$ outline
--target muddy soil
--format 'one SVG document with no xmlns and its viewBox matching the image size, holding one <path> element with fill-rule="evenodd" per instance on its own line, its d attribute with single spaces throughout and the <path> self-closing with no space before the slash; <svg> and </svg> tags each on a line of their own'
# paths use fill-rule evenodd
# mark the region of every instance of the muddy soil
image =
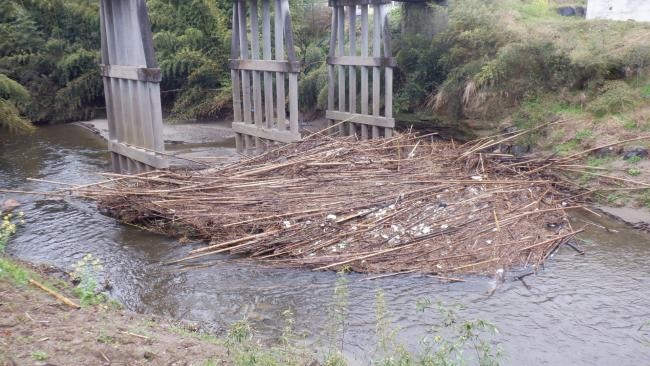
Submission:
<svg viewBox="0 0 650 366">
<path fill-rule="evenodd" d="M 194 325 L 175 322 L 156 316 L 138 314 L 128 311 L 116 309 L 103 305 L 76 309 L 66 306 L 49 295 L 30 285 L 17 285 L 5 279 L 0 280 L 0 365 L 208 365 L 230 365 L 226 358 L 226 350 L 215 337 L 199 333 Z M 56 289 L 74 300 L 68 291 Z"/>
</svg>

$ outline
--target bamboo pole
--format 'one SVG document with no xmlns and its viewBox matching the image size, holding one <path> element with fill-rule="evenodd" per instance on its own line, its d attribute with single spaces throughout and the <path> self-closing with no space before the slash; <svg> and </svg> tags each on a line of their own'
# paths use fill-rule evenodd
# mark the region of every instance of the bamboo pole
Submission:
<svg viewBox="0 0 650 366">
<path fill-rule="evenodd" d="M 29 283 L 30 283 L 45 292 L 56 298 L 56 299 L 73 308 L 78 309 L 80 308 L 80 306 L 71 300 L 64 296 L 49 288 L 37 281 L 33 279 L 29 279 Z"/>
</svg>

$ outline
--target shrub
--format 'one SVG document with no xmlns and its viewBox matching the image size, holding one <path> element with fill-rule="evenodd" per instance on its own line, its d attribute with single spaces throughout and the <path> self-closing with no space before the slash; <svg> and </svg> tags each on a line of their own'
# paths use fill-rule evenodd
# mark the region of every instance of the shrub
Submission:
<svg viewBox="0 0 650 366">
<path fill-rule="evenodd" d="M 615 113 L 627 110 L 635 105 L 639 98 L 638 93 L 626 83 L 620 80 L 613 80 L 605 83 L 599 90 L 600 94 L 587 105 L 587 110 L 599 117 L 609 114 Z"/>
<path fill-rule="evenodd" d="M 299 83 L 299 102 L 301 111 L 323 110 L 326 106 L 327 100 L 327 82 L 328 74 L 326 65 L 322 65 L 321 67 L 314 70 L 303 77 Z M 320 97 L 324 93 L 325 98 Z"/>
</svg>

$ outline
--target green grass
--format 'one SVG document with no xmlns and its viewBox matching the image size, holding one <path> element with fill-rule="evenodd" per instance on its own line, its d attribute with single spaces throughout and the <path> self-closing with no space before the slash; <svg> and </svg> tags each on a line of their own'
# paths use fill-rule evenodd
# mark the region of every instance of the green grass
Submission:
<svg viewBox="0 0 650 366">
<path fill-rule="evenodd" d="M 544 0 L 532 0 L 527 2 L 517 1 L 507 1 L 508 7 L 516 11 L 521 15 L 521 19 L 525 21 L 533 21 L 540 20 L 540 18 L 546 18 L 559 17 L 554 11 L 553 7 L 548 1 Z"/>
<path fill-rule="evenodd" d="M 641 170 L 637 168 L 630 168 L 627 170 L 627 174 L 631 176 L 639 176 L 641 174 Z"/>
<path fill-rule="evenodd" d="M 595 179 L 596 178 L 592 175 L 587 173 L 582 173 L 578 178 L 578 183 L 580 186 L 584 186 Z"/>
<path fill-rule="evenodd" d="M 598 95 L 588 103 L 587 110 L 594 114 L 597 117 L 604 117 L 613 114 L 626 111 L 636 107 L 639 101 L 637 91 L 629 85 L 624 80 L 614 80 L 605 82 L 603 86 L 599 88 Z"/>
<path fill-rule="evenodd" d="M 645 98 L 650 98 L 650 84 L 648 84 L 640 89 L 640 95 Z"/>
<path fill-rule="evenodd" d="M 610 162 L 612 159 L 608 157 L 601 157 L 589 156 L 585 164 L 591 167 L 601 167 Z"/>
<path fill-rule="evenodd" d="M 0 278 L 7 279 L 16 285 L 26 285 L 29 279 L 33 277 L 38 277 L 35 273 L 27 270 L 20 265 L 14 262 L 9 259 L 0 257 Z"/>
<path fill-rule="evenodd" d="M 434 316 L 438 321 L 436 325 L 432 326 L 420 342 L 423 348 L 420 352 L 410 352 L 398 339 L 399 329 L 392 326 L 389 320 L 390 316 L 384 300 L 383 292 L 379 291 L 376 298 L 377 333 L 378 345 L 373 364 L 380 366 L 414 366 L 437 365 L 468 365 L 497 366 L 502 356 L 500 348 L 492 344 L 491 339 L 499 333 L 497 327 L 486 321 L 478 319 L 474 320 L 461 319 L 458 314 L 464 309 L 462 305 L 449 306 L 439 302 L 435 303 L 429 299 L 419 300 L 416 304 L 416 309 L 422 317 Z M 434 310 L 435 314 L 431 314 L 430 310 Z"/>
<path fill-rule="evenodd" d="M 559 155 L 564 156 L 568 155 L 576 151 L 578 147 L 578 141 L 574 139 L 573 139 L 563 143 L 555 146 L 554 148 L 554 152 Z"/>
<path fill-rule="evenodd" d="M 583 110 L 580 106 L 571 104 L 564 102 L 557 102 L 552 104 L 550 110 L 554 113 L 559 115 L 572 116 L 579 116 L 584 114 Z"/>
<path fill-rule="evenodd" d="M 17 226 L 15 223 L 15 218 L 13 214 L 9 213 L 4 214 L 0 210 L 0 278 L 9 279 L 14 285 L 26 285 L 30 277 L 34 277 L 34 273 L 25 269 L 11 260 L 2 256 L 4 252 L 6 245 L 10 239 L 17 231 Z M 22 211 L 18 216 L 20 220 L 19 223 L 24 223 Z"/>
<path fill-rule="evenodd" d="M 642 159 L 640 156 L 636 155 L 632 156 L 625 160 L 630 164 L 635 164 L 639 163 Z"/>
<path fill-rule="evenodd" d="M 225 341 L 215 335 L 209 333 L 192 330 L 190 330 L 180 325 L 174 325 L 169 328 L 171 332 L 185 337 L 191 338 L 208 343 L 219 345 L 224 345 Z"/>
<path fill-rule="evenodd" d="M 625 130 L 635 130 L 638 128 L 637 121 L 630 117 L 625 115 L 619 114 L 614 114 L 616 115 L 612 115 L 612 118 L 619 122 Z"/>
<path fill-rule="evenodd" d="M 74 293 L 79 297 L 81 306 L 91 306 L 105 303 L 108 299 L 106 295 L 97 292 L 98 281 L 97 278 L 103 267 L 100 260 L 95 258 L 90 254 L 86 254 L 82 259 L 73 265 L 75 271 L 71 274 L 73 278 L 77 279 L 79 283 L 74 289 Z"/>
<path fill-rule="evenodd" d="M 34 360 L 39 361 L 43 361 L 48 359 L 48 354 L 43 351 L 35 351 L 31 353 L 31 356 Z"/>
<path fill-rule="evenodd" d="M 8 242 L 11 236 L 12 236 L 16 233 L 17 227 L 13 213 L 3 213 L 0 209 L 0 253 L 3 253 Z M 22 211 L 19 215 L 20 223 L 24 223 Z"/>
<path fill-rule="evenodd" d="M 592 137 L 593 134 L 591 130 L 587 129 L 583 129 L 583 130 L 578 131 L 575 136 L 575 139 L 580 143 L 589 138 Z"/>
<path fill-rule="evenodd" d="M 109 335 L 104 331 L 100 331 L 100 334 L 97 339 L 97 342 L 108 345 L 116 344 L 117 343 L 117 339 L 114 337 Z"/>
<path fill-rule="evenodd" d="M 217 366 L 221 364 L 220 361 L 211 360 L 210 358 L 210 360 L 206 360 L 200 365 L 203 366 Z"/>
<path fill-rule="evenodd" d="M 607 195 L 606 199 L 606 203 L 612 205 L 610 204 L 616 205 L 620 203 L 621 203 L 621 201 L 625 199 L 625 195 L 624 195 L 621 193 L 615 193 Z"/>
<path fill-rule="evenodd" d="M 312 361 L 312 357 L 306 349 L 294 346 L 296 344 L 286 342 L 292 337 L 286 337 L 286 325 L 283 337 L 284 341 L 278 346 L 265 346 L 261 345 L 254 340 L 250 324 L 245 320 L 241 320 L 232 324 L 225 341 L 225 345 L 231 358 L 235 365 L 240 366 L 298 366 L 308 364 Z"/>
</svg>

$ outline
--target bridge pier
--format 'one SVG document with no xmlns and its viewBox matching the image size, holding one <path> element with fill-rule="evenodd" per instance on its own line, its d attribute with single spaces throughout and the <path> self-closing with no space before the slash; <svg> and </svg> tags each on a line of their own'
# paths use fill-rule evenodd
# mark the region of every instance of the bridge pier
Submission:
<svg viewBox="0 0 650 366">
<path fill-rule="evenodd" d="M 387 7 L 391 0 L 330 0 L 329 4 L 332 8 L 332 27 L 328 59 L 328 104 L 326 115 L 330 126 L 339 123 L 339 132 L 344 135 L 358 135 L 362 139 L 385 137 L 391 137 L 395 122 L 393 116 L 393 68 L 396 64 L 391 52 L 387 18 Z M 357 20 L 358 8 L 360 12 L 360 42 L 357 42 Z M 360 91 L 357 93 L 357 77 L 360 73 Z M 372 25 L 369 21 L 369 11 L 372 11 Z M 347 42 L 345 33 L 347 24 L 348 33 Z"/>
<path fill-rule="evenodd" d="M 162 114 L 160 98 L 160 88 L 161 74 L 155 59 L 151 29 L 145 0 L 101 0 L 100 5 L 101 39 L 101 72 L 103 79 L 109 132 L 108 147 L 112 157 L 113 171 L 120 173 L 132 174 L 169 167 L 166 159 L 156 152 L 164 152 L 164 143 L 162 135 Z"/>
<path fill-rule="evenodd" d="M 292 24 L 288 0 L 233 0 L 231 57 L 229 64 L 231 70 L 233 101 L 233 129 L 236 133 L 236 151 L 261 153 L 273 144 L 300 141 L 298 101 L 298 76 L 301 69 L 294 50 Z M 151 29 L 145 0 L 100 0 L 102 73 L 104 85 L 109 133 L 109 148 L 112 156 L 113 168 L 116 172 L 132 174 L 169 167 L 164 152 L 160 90 L 161 73 L 155 59 Z M 396 64 L 391 52 L 386 10 L 391 0 L 330 0 L 329 4 L 332 8 L 332 30 L 328 59 L 328 105 L 326 116 L 331 126 L 338 122 L 340 134 L 358 135 L 361 139 L 391 137 L 395 122 L 393 116 L 393 68 Z M 357 16 L 360 10 L 360 42 L 357 42 Z M 357 92 L 357 77 L 360 73 L 360 88 Z M 372 10 L 372 29 L 369 16 Z M 346 41 L 346 18 L 348 36 Z"/>
<path fill-rule="evenodd" d="M 296 59 L 288 0 L 261 0 L 261 8 L 257 0 L 233 0 L 231 59 L 230 63 L 233 99 L 233 129 L 236 133 L 236 147 L 238 152 L 252 151 L 259 154 L 274 143 L 287 143 L 300 140 L 298 117 L 298 77 L 300 66 Z M 262 26 L 261 34 L 259 29 L 260 17 Z M 272 9 L 274 14 L 272 25 L 271 18 Z M 262 41 L 260 54 L 260 37 Z M 288 83 L 288 95 L 286 88 Z"/>
</svg>

